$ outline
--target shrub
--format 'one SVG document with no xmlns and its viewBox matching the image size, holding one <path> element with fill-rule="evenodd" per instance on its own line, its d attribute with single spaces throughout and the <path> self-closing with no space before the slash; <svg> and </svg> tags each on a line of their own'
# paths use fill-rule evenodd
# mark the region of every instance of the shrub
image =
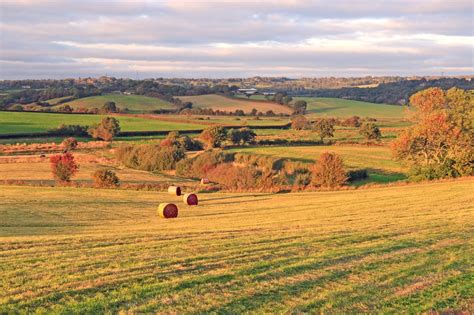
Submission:
<svg viewBox="0 0 474 315">
<path fill-rule="evenodd" d="M 291 128 L 295 130 L 302 130 L 309 129 L 310 125 L 310 124 L 307 118 L 301 115 L 293 118 L 291 122 Z"/>
<path fill-rule="evenodd" d="M 342 122 L 342 125 L 348 127 L 353 127 L 357 128 L 361 126 L 360 117 L 358 116 L 353 116 L 349 118 L 348 118 Z"/>
<path fill-rule="evenodd" d="M 111 101 L 106 101 L 108 102 L 105 102 L 101 109 L 101 112 L 104 113 L 114 113 L 118 112 L 118 110 L 116 106 L 115 102 Z"/>
<path fill-rule="evenodd" d="M 333 188 L 341 186 L 345 184 L 347 180 L 347 177 L 344 168 L 342 158 L 338 155 L 334 153 L 324 152 L 320 157 L 317 162 L 312 171 L 313 174 L 312 181 L 313 184 L 318 187 L 329 188 Z"/>
<path fill-rule="evenodd" d="M 116 175 L 115 172 L 109 169 L 99 169 L 93 173 L 93 177 L 94 185 L 95 187 L 106 188 L 110 188 L 119 186 L 119 179 Z"/>
<path fill-rule="evenodd" d="M 372 122 L 366 122 L 361 125 L 359 131 L 360 134 L 365 137 L 366 140 L 373 140 L 380 141 L 382 135 L 378 127 Z"/>
<path fill-rule="evenodd" d="M 68 136 L 87 137 L 88 135 L 88 128 L 87 126 L 75 125 L 69 125 L 61 124 L 58 128 L 49 130 L 48 132 L 54 135 L 63 136 Z"/>
<path fill-rule="evenodd" d="M 104 117 L 99 124 L 91 126 L 88 130 L 88 132 L 92 137 L 96 139 L 100 139 L 106 141 L 110 141 L 120 132 L 120 128 L 119 121 L 112 117 Z"/>
<path fill-rule="evenodd" d="M 52 172 L 55 179 L 61 182 L 69 182 L 72 177 L 76 174 L 79 168 L 74 159 L 74 156 L 68 152 L 61 155 L 55 155 L 50 157 L 50 160 Z"/>
<path fill-rule="evenodd" d="M 69 138 L 65 138 L 60 145 L 63 150 L 67 151 L 71 151 L 77 148 L 78 144 L 78 142 L 75 138 L 71 137 L 67 137 Z"/>
<path fill-rule="evenodd" d="M 157 145 L 121 145 L 116 149 L 115 153 L 118 160 L 126 166 L 137 169 L 149 171 L 159 171 L 175 169 L 177 162 L 185 158 L 185 154 L 184 149 L 176 146 L 168 147 L 161 147 Z"/>
<path fill-rule="evenodd" d="M 367 179 L 368 178 L 368 174 L 367 169 L 359 169 L 357 170 L 351 170 L 347 172 L 347 177 L 349 182 L 352 182 L 360 180 Z"/>
<path fill-rule="evenodd" d="M 300 173 L 295 176 L 294 185 L 298 186 L 302 186 L 305 187 L 311 184 L 312 174 L 308 172 L 309 173 Z"/>
</svg>

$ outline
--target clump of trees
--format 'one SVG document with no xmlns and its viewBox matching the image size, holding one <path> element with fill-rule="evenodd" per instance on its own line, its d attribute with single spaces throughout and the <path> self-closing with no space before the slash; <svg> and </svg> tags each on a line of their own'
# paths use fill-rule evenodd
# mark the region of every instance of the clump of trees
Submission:
<svg viewBox="0 0 474 315">
<path fill-rule="evenodd" d="M 295 130 L 305 130 L 310 128 L 311 124 L 309 120 L 304 116 L 303 115 L 299 115 L 294 117 L 293 118 L 291 121 L 291 128 Z"/>
<path fill-rule="evenodd" d="M 71 178 L 78 172 L 79 166 L 75 161 L 74 157 L 71 153 L 67 152 L 61 155 L 54 155 L 50 157 L 51 168 L 54 178 L 61 183 L 65 183 L 70 182 Z"/>
<path fill-rule="evenodd" d="M 106 101 L 108 102 L 105 102 L 100 111 L 102 113 L 117 113 L 118 111 L 118 109 L 115 102 L 111 101 Z"/>
<path fill-rule="evenodd" d="M 216 148 L 221 147 L 222 144 L 226 141 L 227 137 L 227 130 L 221 126 L 213 126 L 203 130 L 200 136 L 200 138 L 208 148 Z"/>
<path fill-rule="evenodd" d="M 156 171 L 172 170 L 176 168 L 176 163 L 185 158 L 185 152 L 183 148 L 175 146 L 168 147 L 152 144 L 145 145 L 122 145 L 117 148 L 115 153 L 118 160 L 126 166 L 131 168 L 153 172 Z"/>
<path fill-rule="evenodd" d="M 99 169 L 93 173 L 93 176 L 94 186 L 100 188 L 114 188 L 119 186 L 120 185 L 120 181 L 116 174 L 113 170 L 109 169 Z"/>
<path fill-rule="evenodd" d="M 181 148 L 187 151 L 194 151 L 201 150 L 203 149 L 203 145 L 200 141 L 193 139 L 186 135 L 180 135 L 179 132 L 170 132 L 165 139 L 164 139 L 160 142 L 160 146 L 163 147 L 176 147 Z"/>
<path fill-rule="evenodd" d="M 88 130 L 89 135 L 93 137 L 94 139 L 98 139 L 106 141 L 110 141 L 120 132 L 120 128 L 119 121 L 112 117 L 104 117 L 99 124 L 92 125 Z"/>
<path fill-rule="evenodd" d="M 306 112 L 307 106 L 307 102 L 303 100 L 296 100 L 298 101 L 294 102 L 293 107 L 294 111 L 293 114 L 298 115 L 304 115 Z"/>
<path fill-rule="evenodd" d="M 430 88 L 410 96 L 410 103 L 414 110 L 412 118 L 415 124 L 402 133 L 392 144 L 392 148 L 395 158 L 407 162 L 411 167 L 410 177 L 414 180 L 432 179 L 448 177 L 456 177 L 474 174 L 474 156 L 472 143 L 474 143 L 473 120 L 474 103 L 470 92 L 456 88 L 452 88 L 447 91 L 437 88 Z"/>
<path fill-rule="evenodd" d="M 254 131 L 247 127 L 243 127 L 245 128 L 235 129 L 231 129 L 229 133 L 229 139 L 234 145 L 238 145 L 251 144 L 255 143 L 256 135 Z"/>
</svg>

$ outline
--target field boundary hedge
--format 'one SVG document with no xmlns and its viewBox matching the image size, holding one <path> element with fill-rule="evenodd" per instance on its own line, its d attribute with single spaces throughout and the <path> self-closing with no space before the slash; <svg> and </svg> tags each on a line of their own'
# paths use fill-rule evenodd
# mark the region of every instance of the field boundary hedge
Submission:
<svg viewBox="0 0 474 315">
<path fill-rule="evenodd" d="M 117 136 L 121 137 L 142 136 L 167 135 L 170 132 L 178 132 L 181 134 L 193 134 L 202 132 L 203 129 L 196 129 L 194 130 L 169 130 L 147 131 L 130 131 L 120 132 Z M 61 137 L 66 135 L 54 132 L 37 132 L 35 133 L 26 133 L 4 134 L 0 134 L 0 139 L 6 139 L 29 138 L 38 138 L 57 137 Z M 288 124 L 282 125 L 270 126 L 266 125 L 258 126 L 222 126 L 226 129 L 238 129 L 247 127 L 251 129 L 289 129 L 291 125 L 289 122 Z"/>
</svg>

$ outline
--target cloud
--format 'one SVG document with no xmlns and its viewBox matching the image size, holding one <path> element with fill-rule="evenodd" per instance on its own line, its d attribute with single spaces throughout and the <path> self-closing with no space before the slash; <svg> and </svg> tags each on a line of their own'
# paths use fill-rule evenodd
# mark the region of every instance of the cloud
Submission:
<svg viewBox="0 0 474 315">
<path fill-rule="evenodd" d="M 362 0 L 305 1 L 299 0 L 221 1 L 117 1 L 3 0 L 0 4 L 0 78 L 97 76 L 104 74 L 133 77 L 138 73 L 143 77 L 177 76 L 188 77 L 212 77 L 266 75 L 303 76 L 390 74 L 396 75 L 429 74 L 470 74 L 474 73 L 473 56 L 474 42 L 472 18 L 473 5 L 471 1 L 405 0 L 370 1 Z"/>
</svg>

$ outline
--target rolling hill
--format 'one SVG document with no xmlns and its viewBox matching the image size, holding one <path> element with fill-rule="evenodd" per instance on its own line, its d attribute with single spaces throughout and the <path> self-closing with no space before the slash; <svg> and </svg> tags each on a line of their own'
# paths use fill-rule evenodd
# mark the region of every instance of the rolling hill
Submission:
<svg viewBox="0 0 474 315">
<path fill-rule="evenodd" d="M 472 262 L 474 258 L 472 243 L 474 236 L 473 179 L 464 179 L 455 181 L 348 191 L 278 194 L 234 193 L 201 194 L 200 206 L 191 208 L 183 206 L 179 199 L 165 193 L 123 190 L 101 190 L 97 189 L 5 186 L 0 187 L 0 256 L 2 276 L 0 280 L 0 313 L 116 313 L 120 312 L 151 313 L 366 313 L 417 313 L 454 310 L 468 312 L 472 309 Z M 155 211 L 160 202 L 177 202 L 180 208 L 179 218 L 170 220 L 159 219 Z"/>
<path fill-rule="evenodd" d="M 121 109 L 127 108 L 131 112 L 149 112 L 161 109 L 175 109 L 174 105 L 161 99 L 139 95 L 105 94 L 107 95 L 93 96 L 78 99 L 73 101 L 58 105 L 56 106 L 63 106 L 66 104 L 74 108 L 84 107 L 85 108 L 101 108 L 106 102 L 110 101 L 115 102 L 117 107 Z"/>
</svg>

